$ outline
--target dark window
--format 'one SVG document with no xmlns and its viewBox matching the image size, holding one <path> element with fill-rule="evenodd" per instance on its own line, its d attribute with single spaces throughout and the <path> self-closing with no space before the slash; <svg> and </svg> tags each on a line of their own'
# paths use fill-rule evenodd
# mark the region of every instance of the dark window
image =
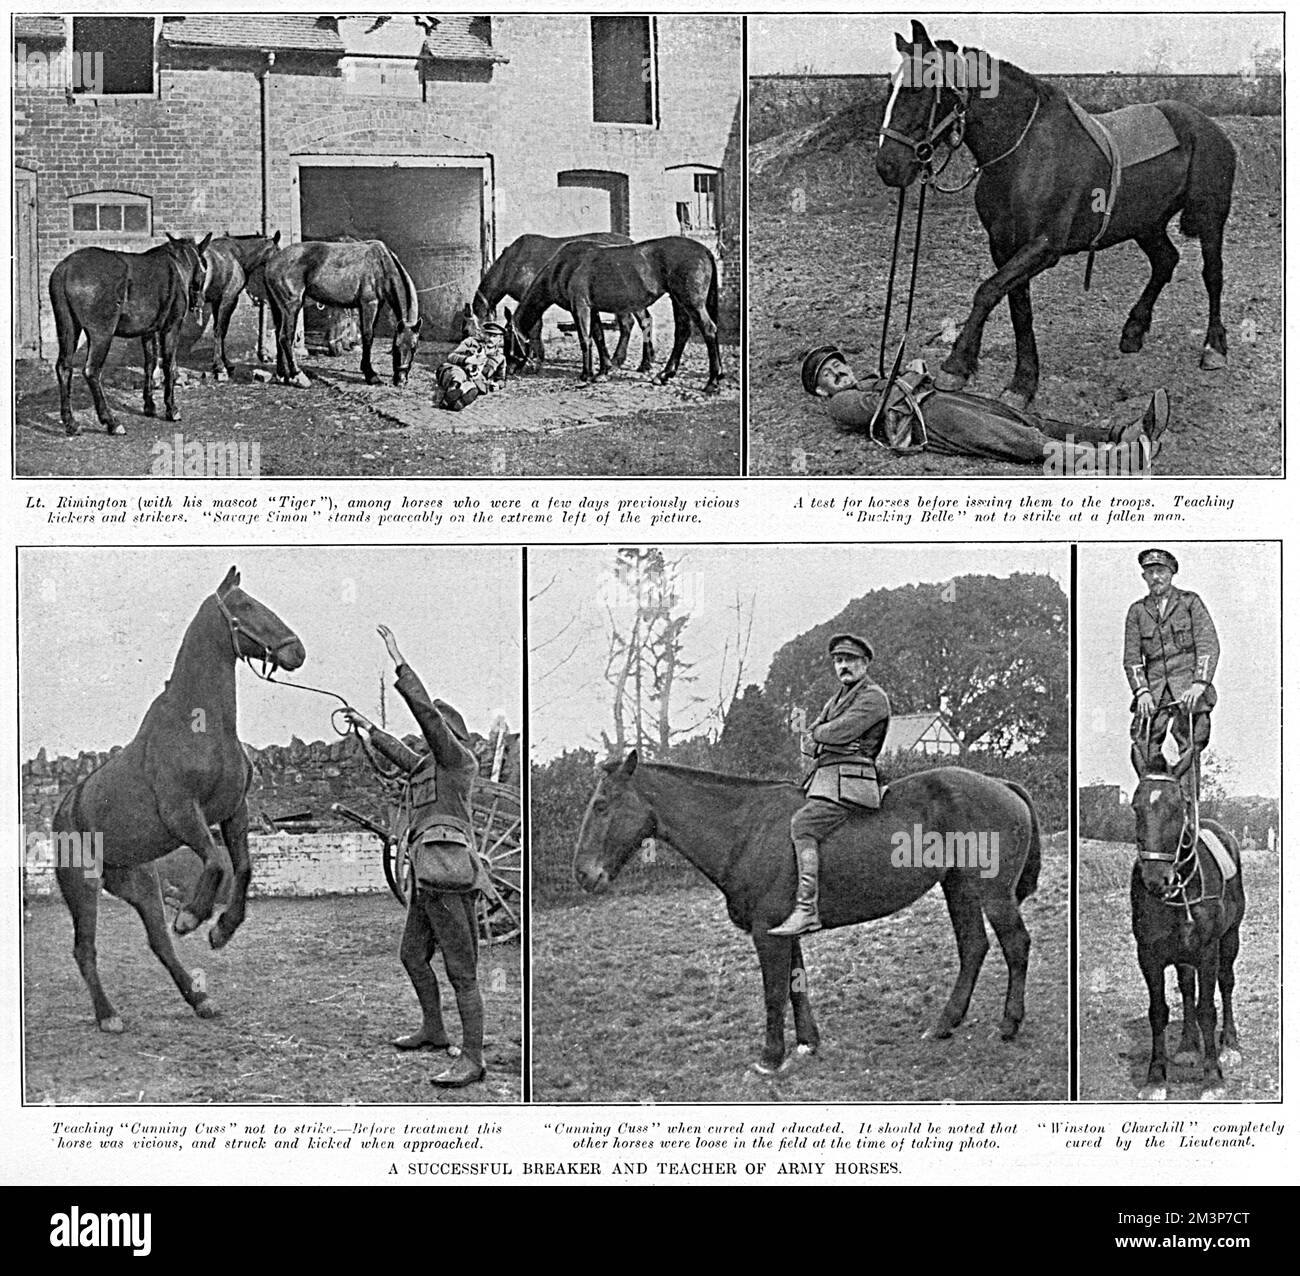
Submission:
<svg viewBox="0 0 1300 1276">
<path fill-rule="evenodd" d="M 70 200 L 72 231 L 90 235 L 108 235 L 119 237 L 126 235 L 151 235 L 151 205 L 146 197 L 114 192 L 93 192 L 75 196 Z"/>
<path fill-rule="evenodd" d="M 593 92 L 593 118 L 595 122 L 610 123 L 655 124 L 655 65 L 651 19 L 647 17 L 619 17 L 591 17 Z"/>
<path fill-rule="evenodd" d="M 98 18 L 74 18 L 72 24 L 73 92 L 110 95 L 145 95 L 154 93 L 154 18 Z"/>
</svg>

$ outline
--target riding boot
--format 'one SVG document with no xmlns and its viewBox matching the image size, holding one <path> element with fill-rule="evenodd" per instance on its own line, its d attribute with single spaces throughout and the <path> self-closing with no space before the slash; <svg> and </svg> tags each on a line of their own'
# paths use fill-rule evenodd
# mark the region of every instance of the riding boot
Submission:
<svg viewBox="0 0 1300 1276">
<path fill-rule="evenodd" d="M 798 871 L 798 879 L 795 906 L 788 918 L 780 925 L 769 930 L 769 934 L 776 936 L 792 937 L 820 930 L 821 924 L 818 913 L 818 902 L 819 844 L 815 839 L 803 837 L 795 839 L 794 847 Z"/>
</svg>

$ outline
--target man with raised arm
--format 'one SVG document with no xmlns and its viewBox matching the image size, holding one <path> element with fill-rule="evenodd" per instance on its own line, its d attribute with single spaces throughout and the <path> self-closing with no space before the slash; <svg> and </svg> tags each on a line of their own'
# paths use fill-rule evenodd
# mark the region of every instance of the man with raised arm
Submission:
<svg viewBox="0 0 1300 1276">
<path fill-rule="evenodd" d="M 430 1078 L 435 1086 L 463 1088 L 485 1078 L 483 1004 L 477 981 L 478 931 L 475 902 L 483 881 L 482 867 L 473 849 L 471 796 L 478 765 L 463 718 L 449 703 L 429 696 L 418 676 L 404 661 L 391 630 L 382 625 L 377 628 L 397 671 L 396 686 L 417 722 L 430 751 L 422 755 L 349 708 L 346 715 L 380 753 L 411 776 L 411 808 L 408 844 L 414 878 L 399 952 L 424 1016 L 419 1030 L 393 1040 L 397 1049 L 450 1051 L 442 1014 L 439 984 L 430 962 L 439 950 L 455 995 L 462 1026 L 461 1054 Z"/>
</svg>

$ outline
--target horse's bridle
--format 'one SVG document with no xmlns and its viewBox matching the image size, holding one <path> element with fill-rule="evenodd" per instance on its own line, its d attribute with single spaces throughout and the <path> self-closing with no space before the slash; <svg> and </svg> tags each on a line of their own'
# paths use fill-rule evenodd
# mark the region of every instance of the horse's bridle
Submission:
<svg viewBox="0 0 1300 1276">
<path fill-rule="evenodd" d="M 1178 784 L 1183 804 L 1183 820 L 1176 849 L 1172 851 L 1153 851 L 1139 844 L 1137 848 L 1138 861 L 1169 863 L 1173 865 L 1173 881 L 1160 898 L 1167 906 L 1184 908 L 1190 922 L 1190 910 L 1193 905 L 1221 898 L 1221 894 L 1206 893 L 1204 876 L 1201 872 L 1198 845 L 1200 837 L 1199 803 L 1196 797 L 1183 794 L 1179 776 L 1165 773 L 1147 773 L 1142 778 L 1143 782 Z M 1188 890 L 1198 877 L 1200 894 L 1195 898 L 1188 898 Z"/>
<path fill-rule="evenodd" d="M 273 675 L 280 668 L 277 653 L 284 647 L 297 640 L 292 635 L 273 647 L 256 639 L 243 628 L 239 621 L 225 604 L 220 595 L 214 593 L 213 598 L 226 623 L 234 655 L 237 662 L 243 660 L 257 677 L 265 681 L 273 681 Z M 262 664 L 260 673 L 253 665 L 254 658 L 241 651 L 238 636 L 241 632 L 245 634 L 257 645 L 261 647 L 261 655 L 255 658 Z"/>
<path fill-rule="evenodd" d="M 960 193 L 975 181 L 983 171 L 1007 158 L 1021 146 L 1035 121 L 1042 100 L 1037 95 L 1027 122 L 1013 145 L 993 159 L 983 164 L 976 163 L 964 181 L 951 189 L 938 186 L 937 178 L 944 171 L 964 142 L 971 91 L 967 86 L 950 83 L 945 72 L 934 86 L 926 133 L 922 138 L 911 138 L 891 128 L 881 127 L 880 142 L 887 138 L 910 148 L 920 169 L 920 181 L 931 184 L 942 194 Z M 957 96 L 957 104 L 936 124 L 945 89 Z M 948 153 L 937 169 L 934 164 L 937 143 L 950 128 L 951 132 L 947 139 Z M 900 76 L 905 75 L 905 66 L 898 71 Z"/>
</svg>

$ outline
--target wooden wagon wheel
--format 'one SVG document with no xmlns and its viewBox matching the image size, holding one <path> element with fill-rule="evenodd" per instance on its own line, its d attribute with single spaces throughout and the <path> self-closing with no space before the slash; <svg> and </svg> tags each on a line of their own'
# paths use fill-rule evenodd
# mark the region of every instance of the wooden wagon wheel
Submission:
<svg viewBox="0 0 1300 1276">
<path fill-rule="evenodd" d="M 477 848 L 486 864 L 491 886 L 484 892 L 480 908 L 480 938 L 490 944 L 503 943 L 520 936 L 522 914 L 522 816 L 518 792 L 510 786 L 482 780 L 475 784 L 472 803 L 473 829 Z M 386 841 L 382 852 L 385 877 L 394 896 L 405 906 L 409 898 L 411 873 L 409 858 L 405 853 L 406 820 L 400 810 L 391 822 L 392 834 Z"/>
</svg>

